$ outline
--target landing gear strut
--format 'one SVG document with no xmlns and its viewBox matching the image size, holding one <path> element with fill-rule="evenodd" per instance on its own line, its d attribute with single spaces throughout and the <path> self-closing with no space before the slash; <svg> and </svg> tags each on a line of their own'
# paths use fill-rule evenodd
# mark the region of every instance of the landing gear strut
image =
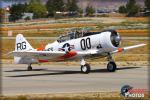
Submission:
<svg viewBox="0 0 150 100">
<path fill-rule="evenodd" d="M 27 68 L 28 71 L 31 71 L 32 69 L 32 67 L 30 63 Z"/>
<path fill-rule="evenodd" d="M 107 58 L 109 62 L 108 62 L 107 66 L 107 70 L 110 72 L 115 72 L 117 67 L 117 66 L 113 59 L 112 58 L 111 53 L 110 55 L 109 53 Z"/>
<path fill-rule="evenodd" d="M 88 74 L 89 73 L 91 68 L 90 69 L 90 65 L 85 62 L 83 58 L 81 61 L 81 72 L 85 74 Z"/>
</svg>

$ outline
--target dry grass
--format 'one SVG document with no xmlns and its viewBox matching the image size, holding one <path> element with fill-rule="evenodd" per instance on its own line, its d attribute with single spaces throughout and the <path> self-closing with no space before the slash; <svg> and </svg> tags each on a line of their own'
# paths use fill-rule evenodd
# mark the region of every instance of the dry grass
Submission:
<svg viewBox="0 0 150 100">
<path fill-rule="evenodd" d="M 13 36 L 15 36 L 20 33 L 21 33 L 26 37 L 57 37 L 62 34 L 66 33 L 68 30 L 62 30 L 64 29 L 60 30 L 40 30 L 37 29 L 33 30 L 14 30 L 13 32 Z M 140 36 L 145 37 L 149 37 L 150 35 L 150 30 L 145 30 L 147 29 L 143 30 L 137 30 L 139 29 L 135 30 L 130 30 L 120 29 L 116 31 L 122 36 L 131 37 L 142 37 Z M 7 31 L 4 32 L 4 31 L 0 33 L 1 36 L 7 36 Z"/>
<path fill-rule="evenodd" d="M 135 24 L 139 24 L 145 22 L 148 24 L 150 18 L 146 17 L 133 17 L 129 18 L 125 17 L 126 18 L 118 17 L 118 19 L 127 19 L 123 22 L 117 22 L 103 23 L 103 21 L 101 22 L 97 22 L 97 25 L 96 23 L 91 21 L 90 23 L 69 23 L 67 22 L 78 21 L 88 21 L 93 19 L 84 18 L 68 19 L 62 19 L 59 21 L 67 21 L 64 23 L 57 23 L 49 24 L 39 25 L 35 23 L 34 25 L 24 25 L 24 24 L 20 26 L 15 26 L 1 27 L 1 31 L 0 35 L 3 36 L 7 36 L 7 31 L 12 30 L 13 32 L 13 36 L 16 36 L 16 34 L 21 33 L 22 33 L 26 36 L 57 36 L 63 33 L 67 30 L 62 29 L 64 28 L 68 28 L 81 27 L 100 27 L 100 29 L 106 28 L 110 26 L 115 26 L 119 25 L 119 26 L 123 24 L 121 23 L 127 23 L 125 24 L 129 25 L 133 23 Z M 150 30 L 148 29 L 134 29 L 136 30 L 121 29 L 116 30 L 123 36 L 149 36 Z M 51 30 L 39 30 L 41 29 L 53 29 Z M 56 29 L 61 29 L 59 30 L 54 30 Z M 112 20 L 114 20 L 113 17 Z M 96 30 L 98 29 L 93 29 Z M 39 22 L 38 20 L 37 22 Z M 99 29 L 98 31 L 100 31 Z"/>
<path fill-rule="evenodd" d="M 140 29 L 135 30 L 121 29 L 117 30 L 117 32 L 119 32 L 121 36 L 136 36 L 134 37 L 141 36 L 148 37 L 150 34 L 150 30 L 138 30 Z"/>
<path fill-rule="evenodd" d="M 150 21 L 150 17 L 130 17 L 126 19 L 129 21 L 136 22 L 149 22 Z"/>
<path fill-rule="evenodd" d="M 141 99 L 147 99 L 147 100 L 149 99 L 149 95 L 148 92 L 145 92 L 144 96 L 145 94 L 145 97 L 143 98 L 126 98 L 120 95 L 120 92 L 87 92 L 85 93 L 65 93 L 49 94 L 36 94 L 26 95 L 10 96 L 4 96 L 0 97 L 0 99 L 5 100 L 101 100 L 99 99 L 106 100 L 116 100 L 120 99 L 118 100 L 131 99 L 136 99 L 134 100 Z"/>
<path fill-rule="evenodd" d="M 80 23 L 76 24 L 78 23 L 73 24 L 65 23 L 66 24 L 62 23 L 58 23 L 54 24 L 42 25 L 37 25 L 31 26 L 33 25 L 27 26 L 23 26 L 7 27 L 1 27 L 1 31 L 0 35 L 3 36 L 7 36 L 7 33 L 9 30 L 13 31 L 13 36 L 15 36 L 19 33 L 23 33 L 25 35 L 23 36 L 28 36 L 32 37 L 37 36 L 35 37 L 46 36 L 59 36 L 60 34 L 64 34 L 65 32 L 66 31 L 62 28 L 68 28 L 81 27 L 96 26 L 96 24 L 90 23 L 92 24 L 88 23 L 86 23 L 82 24 L 84 23 Z M 61 29 L 59 30 L 54 30 L 56 29 Z M 48 29 L 49 30 L 44 30 L 44 29 Z M 51 29 L 53 30 L 50 30 Z"/>
<path fill-rule="evenodd" d="M 131 54 L 150 54 L 150 50 L 149 49 L 150 45 L 150 41 L 148 40 L 122 40 L 121 43 L 121 47 L 123 47 L 135 45 L 139 44 L 144 43 L 147 45 L 145 46 L 133 49 L 127 51 L 126 53 Z M 141 53 L 141 51 L 142 51 L 142 52 Z"/>
<path fill-rule="evenodd" d="M 46 30 L 42 31 L 37 29 L 33 30 L 15 30 L 13 31 L 13 35 L 11 35 L 15 37 L 16 35 L 21 33 L 22 34 L 26 37 L 57 37 L 62 34 L 67 33 L 63 30 L 59 31 L 60 30 Z M 7 31 L 3 32 L 5 31 L 1 32 L 0 36 L 1 35 L 3 37 L 7 37 Z"/>
<path fill-rule="evenodd" d="M 72 24 L 64 23 L 66 24 L 62 23 L 58 23 L 60 24 L 52 24 L 44 25 L 42 26 L 43 25 L 30 26 L 32 25 L 28 26 L 23 26 L 19 27 L 21 26 L 11 27 L 3 27 L 2 26 L 1 31 L 16 30 L 22 30 L 35 29 L 49 29 L 52 28 L 50 29 L 57 28 L 64 28 L 77 27 L 84 27 L 91 26 L 95 26 L 95 24 L 90 24 L 86 23 L 82 24 L 83 23 L 76 24 Z"/>
<path fill-rule="evenodd" d="M 123 54 L 119 53 L 115 55 L 114 56 L 115 61 L 148 61 L 150 55 L 148 54 L 142 55 L 144 54 L 125 54 L 121 53 Z"/>
</svg>

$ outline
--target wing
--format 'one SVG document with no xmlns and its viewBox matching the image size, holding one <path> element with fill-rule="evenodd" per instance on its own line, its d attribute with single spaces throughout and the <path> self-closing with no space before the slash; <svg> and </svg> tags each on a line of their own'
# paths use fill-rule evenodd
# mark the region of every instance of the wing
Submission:
<svg viewBox="0 0 150 100">
<path fill-rule="evenodd" d="M 126 47 L 118 48 L 117 50 L 110 52 L 111 54 L 121 52 L 123 52 L 129 49 L 137 48 L 138 47 L 145 46 L 147 44 L 137 44 L 139 45 L 135 45 Z"/>
<path fill-rule="evenodd" d="M 69 58 L 73 57 L 77 55 L 77 52 L 75 51 L 71 51 L 67 52 L 63 51 L 14 51 L 9 54 L 12 54 L 13 56 L 20 57 L 24 57 L 38 59 L 50 59 L 57 58 L 62 59 Z"/>
<path fill-rule="evenodd" d="M 71 51 L 67 52 L 63 51 L 14 51 L 8 54 L 11 55 L 18 57 L 24 57 L 38 59 L 50 59 L 57 58 L 62 59 L 69 58 L 73 57 L 77 55 L 78 56 L 83 56 L 87 55 L 96 54 L 98 53 L 98 50 L 90 50 L 86 51 Z"/>
<path fill-rule="evenodd" d="M 98 50 L 88 50 L 86 51 L 72 51 L 68 52 L 62 51 L 14 51 L 10 53 L 14 55 L 12 56 L 23 57 L 28 57 L 37 59 L 48 58 L 70 58 L 75 56 L 76 55 L 81 56 L 92 55 L 96 54 L 100 54 L 103 53 Z M 127 46 L 129 47 L 118 48 L 117 50 L 110 52 L 112 54 L 125 51 L 129 49 L 131 49 L 139 47 L 146 45 L 147 44 L 137 44 L 139 45 Z"/>
<path fill-rule="evenodd" d="M 13 54 L 13 56 L 20 57 L 27 57 L 39 59 L 40 58 L 44 58 L 47 57 L 45 58 L 49 57 L 51 58 L 52 57 L 59 57 L 65 55 L 66 53 L 62 51 L 14 51 L 10 54 Z"/>
</svg>

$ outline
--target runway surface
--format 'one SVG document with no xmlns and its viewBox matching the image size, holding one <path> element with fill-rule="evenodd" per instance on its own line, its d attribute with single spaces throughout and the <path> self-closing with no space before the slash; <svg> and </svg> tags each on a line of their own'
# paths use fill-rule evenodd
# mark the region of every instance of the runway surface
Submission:
<svg viewBox="0 0 150 100">
<path fill-rule="evenodd" d="M 118 70 L 117 71 L 113 73 L 107 72 L 106 67 L 101 65 L 93 66 L 92 69 L 91 73 L 88 74 L 84 74 L 80 73 L 80 66 L 68 65 L 33 65 L 34 70 L 32 71 L 26 71 L 26 65 L 5 64 L 3 64 L 2 67 L 2 80 L 3 94 L 6 95 L 27 94 L 35 94 L 37 93 L 42 94 L 47 93 L 45 94 L 52 93 L 67 93 L 84 92 L 88 92 L 113 91 L 120 91 L 120 90 L 122 86 L 127 84 L 135 88 L 146 89 L 148 89 L 148 67 L 144 66 L 143 67 L 139 66 L 118 66 Z"/>
</svg>

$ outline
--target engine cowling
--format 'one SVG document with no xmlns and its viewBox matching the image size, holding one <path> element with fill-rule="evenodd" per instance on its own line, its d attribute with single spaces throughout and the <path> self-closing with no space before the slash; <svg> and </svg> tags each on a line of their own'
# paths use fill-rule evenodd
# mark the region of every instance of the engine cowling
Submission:
<svg viewBox="0 0 150 100">
<path fill-rule="evenodd" d="M 114 30 L 110 31 L 111 33 L 111 34 L 110 38 L 113 46 L 115 47 L 119 47 L 121 42 L 121 38 L 118 33 Z"/>
</svg>

